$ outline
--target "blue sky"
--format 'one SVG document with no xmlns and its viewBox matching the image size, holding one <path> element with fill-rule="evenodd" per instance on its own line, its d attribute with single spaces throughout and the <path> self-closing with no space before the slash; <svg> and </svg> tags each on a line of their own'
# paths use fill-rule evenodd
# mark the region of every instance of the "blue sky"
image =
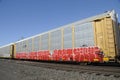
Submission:
<svg viewBox="0 0 120 80">
<path fill-rule="evenodd" d="M 76 21 L 89 17 L 102 13 L 106 11 L 114 9 L 119 15 L 120 15 L 120 0 L 0 0 L 0 46 L 13 42 L 17 41 L 18 40 L 22 38 L 20 37 L 28 37 L 44 32 L 58 27 L 62 25 L 63 25 Z M 119 22 L 120 20 L 120 16 L 119 17 Z"/>
</svg>

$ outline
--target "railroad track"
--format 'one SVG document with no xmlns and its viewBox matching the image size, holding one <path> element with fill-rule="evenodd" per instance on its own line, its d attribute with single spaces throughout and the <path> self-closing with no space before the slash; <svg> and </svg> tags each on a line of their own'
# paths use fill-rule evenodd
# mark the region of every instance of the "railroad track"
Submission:
<svg viewBox="0 0 120 80">
<path fill-rule="evenodd" d="M 113 75 L 115 77 L 120 77 L 120 67 L 105 66 L 98 66 L 90 65 L 84 66 L 72 64 L 66 64 L 52 63 L 42 62 L 28 61 L 24 61 L 16 60 L 15 62 L 18 64 L 26 65 L 30 66 L 41 67 L 46 68 L 59 70 L 66 71 L 72 71 L 82 73 L 86 73 L 91 74 L 95 73 L 97 75 L 101 75 L 108 76 Z"/>
<path fill-rule="evenodd" d="M 109 76 L 113 75 L 115 77 L 120 78 L 120 68 L 118 65 L 117 67 L 113 66 L 101 66 L 103 65 L 97 66 L 91 65 L 83 66 L 76 64 L 62 64 L 56 63 L 42 62 L 37 61 L 36 63 L 36 61 L 32 61 L 18 60 L 10 60 L 9 58 L 7 62 L 15 64 L 14 63 L 16 64 L 30 66 L 39 67 L 52 69 L 64 71 L 79 72 L 81 75 L 82 73 L 93 74 L 100 75 Z"/>
</svg>

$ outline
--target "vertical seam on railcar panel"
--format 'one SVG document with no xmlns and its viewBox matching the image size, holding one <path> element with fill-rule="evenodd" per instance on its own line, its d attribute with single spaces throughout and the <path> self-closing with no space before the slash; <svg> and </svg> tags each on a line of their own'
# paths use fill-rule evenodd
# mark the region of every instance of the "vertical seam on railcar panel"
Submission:
<svg viewBox="0 0 120 80">
<path fill-rule="evenodd" d="M 93 24 L 94 36 L 94 45 L 97 46 L 96 35 L 96 22 L 94 20 Z"/>
<path fill-rule="evenodd" d="M 61 49 L 65 48 L 64 47 L 64 28 L 61 28 L 61 35 L 62 33 L 61 37 L 62 35 L 61 39 L 62 45 L 61 44 Z"/>
<path fill-rule="evenodd" d="M 32 38 L 32 53 L 34 50 L 34 38 Z"/>
<path fill-rule="evenodd" d="M 39 37 L 39 50 L 41 50 L 41 34 Z"/>
<path fill-rule="evenodd" d="M 106 24 L 107 24 L 106 17 L 104 19 L 105 24 L 105 28 L 106 34 L 105 32 L 106 37 L 105 35 L 106 42 L 106 46 L 108 47 L 108 43 L 107 33 Z M 107 52 L 109 52 L 108 48 L 107 49 L 107 50 L 105 54 L 105 57 L 108 57 L 109 53 Z"/>
<path fill-rule="evenodd" d="M 10 52 L 9 50 L 10 54 L 10 58 L 12 58 L 13 53 L 12 46 L 11 44 L 10 47 Z"/>
<path fill-rule="evenodd" d="M 50 31 L 48 34 L 48 49 L 50 52 Z"/>
<path fill-rule="evenodd" d="M 14 44 L 14 53 L 13 54 L 15 59 L 16 57 L 16 44 Z"/>
<path fill-rule="evenodd" d="M 28 52 L 28 40 L 26 40 L 26 52 Z"/>
<path fill-rule="evenodd" d="M 76 47 L 75 46 L 75 41 L 74 30 L 74 26 L 72 24 L 72 48 Z"/>
<path fill-rule="evenodd" d="M 117 41 L 116 38 L 117 37 L 115 31 L 115 24 L 114 24 L 112 19 L 111 19 L 113 31 L 113 35 L 114 41 L 115 53 L 115 58 L 118 52 L 117 50 L 116 41 Z"/>
</svg>

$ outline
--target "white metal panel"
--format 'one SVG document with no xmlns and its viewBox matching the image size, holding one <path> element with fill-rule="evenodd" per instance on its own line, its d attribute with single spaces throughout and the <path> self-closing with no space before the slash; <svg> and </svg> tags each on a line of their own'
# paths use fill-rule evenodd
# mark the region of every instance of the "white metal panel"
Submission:
<svg viewBox="0 0 120 80">
<path fill-rule="evenodd" d="M 28 39 L 27 42 L 27 52 L 32 52 L 32 39 Z"/>
<path fill-rule="evenodd" d="M 48 33 L 47 33 L 41 36 L 41 50 L 48 50 L 49 46 L 49 42 L 48 44 L 49 40 L 48 42 L 49 38 Z"/>
<path fill-rule="evenodd" d="M 51 31 L 50 38 L 50 49 L 52 50 L 57 49 L 61 49 L 61 45 L 62 45 L 61 41 L 62 35 L 61 34 L 61 30 L 60 29 L 52 32 Z"/>
<path fill-rule="evenodd" d="M 72 26 L 70 26 L 65 28 L 64 29 L 64 48 L 72 48 Z"/>
<path fill-rule="evenodd" d="M 10 57 L 11 53 L 11 45 L 7 45 L 0 48 L 0 57 Z"/>
<path fill-rule="evenodd" d="M 34 40 L 33 44 L 34 48 L 34 51 L 39 51 L 40 47 L 40 36 L 38 36 L 33 39 Z"/>
<path fill-rule="evenodd" d="M 94 33 L 92 23 L 86 23 L 79 25 L 75 25 L 75 47 L 89 46 L 94 46 Z"/>
</svg>

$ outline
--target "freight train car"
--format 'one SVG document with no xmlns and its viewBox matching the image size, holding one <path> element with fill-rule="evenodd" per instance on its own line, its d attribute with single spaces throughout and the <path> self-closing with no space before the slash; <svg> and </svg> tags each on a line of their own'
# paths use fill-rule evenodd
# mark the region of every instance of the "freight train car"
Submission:
<svg viewBox="0 0 120 80">
<path fill-rule="evenodd" d="M 119 36 L 120 32 L 119 30 L 118 23 L 116 15 L 114 11 L 109 11 L 102 14 L 95 16 L 82 20 L 66 25 L 53 30 L 30 37 L 16 42 L 13 45 L 12 55 L 14 55 L 14 58 L 19 59 L 25 59 L 40 60 L 44 60 L 62 61 L 67 61 L 86 62 L 119 62 L 120 60 L 120 40 Z"/>
<path fill-rule="evenodd" d="M 13 52 L 14 54 L 13 50 L 14 52 L 13 43 L 9 43 L 11 44 L 5 45 L 0 47 L 0 58 L 14 58 L 14 55 Z"/>
</svg>

